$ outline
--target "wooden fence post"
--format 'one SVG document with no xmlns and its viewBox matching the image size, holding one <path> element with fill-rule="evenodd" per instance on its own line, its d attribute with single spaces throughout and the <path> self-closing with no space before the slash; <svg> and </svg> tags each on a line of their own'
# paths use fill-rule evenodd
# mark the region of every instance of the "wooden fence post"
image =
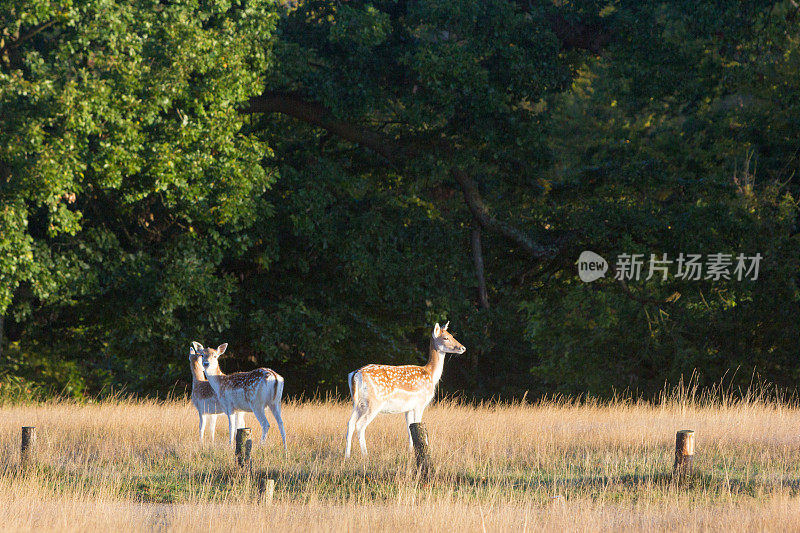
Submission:
<svg viewBox="0 0 800 533">
<path fill-rule="evenodd" d="M 268 503 L 272 501 L 274 493 L 275 485 L 275 479 L 261 479 L 259 483 L 259 491 L 261 495 L 262 502 Z"/>
<path fill-rule="evenodd" d="M 680 481 L 692 475 L 693 471 L 694 454 L 695 448 L 694 435 L 694 431 L 690 430 L 682 430 L 677 432 L 676 436 L 675 457 L 675 461 L 673 469 L 673 478 Z"/>
<path fill-rule="evenodd" d="M 251 429 L 249 428 L 239 428 L 236 430 L 235 441 L 235 453 L 239 467 L 251 467 L 251 460 L 252 440 L 250 439 Z"/>
<path fill-rule="evenodd" d="M 36 442 L 36 434 L 35 427 L 22 427 L 21 440 L 21 465 L 26 466 L 34 462 Z"/>
<path fill-rule="evenodd" d="M 429 444 L 427 431 L 424 423 L 411 423 L 409 426 L 410 433 L 415 451 L 416 463 L 421 479 L 426 480 L 431 479 L 432 463 L 429 452 Z"/>
</svg>

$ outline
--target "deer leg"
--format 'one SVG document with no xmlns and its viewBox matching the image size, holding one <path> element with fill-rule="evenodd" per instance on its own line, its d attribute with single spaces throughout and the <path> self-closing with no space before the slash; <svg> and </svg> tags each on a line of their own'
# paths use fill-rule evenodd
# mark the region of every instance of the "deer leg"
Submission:
<svg viewBox="0 0 800 533">
<path fill-rule="evenodd" d="M 422 415 L 425 408 L 425 406 L 421 406 L 414 409 L 414 421 L 418 423 L 422 422 Z"/>
<path fill-rule="evenodd" d="M 217 420 L 217 414 L 210 414 L 212 415 L 208 415 L 210 424 L 209 425 L 209 429 L 211 437 L 212 443 L 214 442 L 215 438 L 215 428 Z"/>
<path fill-rule="evenodd" d="M 366 446 L 365 433 L 366 428 L 381 410 L 379 408 L 371 409 L 368 408 L 356 422 L 356 431 L 357 431 L 362 453 L 365 457 L 367 454 L 367 450 Z"/>
<path fill-rule="evenodd" d="M 226 413 L 228 420 L 229 425 L 229 429 L 230 445 L 233 446 L 235 445 L 236 421 L 236 412 L 230 412 Z"/>
<path fill-rule="evenodd" d="M 244 428 L 245 426 L 245 422 L 244 420 L 245 416 L 245 412 L 241 411 L 240 411 L 236 413 L 237 415 L 237 428 Z"/>
<path fill-rule="evenodd" d="M 408 433 L 409 443 L 409 447 L 413 449 L 413 440 L 411 436 L 410 424 L 414 422 L 414 410 L 410 410 L 405 413 L 406 423 L 406 428 Z"/>
<path fill-rule="evenodd" d="M 263 406 L 259 407 L 253 406 L 253 413 L 261 426 L 262 431 L 261 440 L 262 445 L 266 441 L 267 433 L 269 429 L 270 425 L 266 416 Z"/>
<path fill-rule="evenodd" d="M 205 415 L 198 410 L 199 420 L 199 437 L 201 444 L 203 441 L 206 425 L 206 419 Z"/>
<path fill-rule="evenodd" d="M 345 454 L 345 458 L 349 458 L 351 449 L 351 442 L 353 434 L 355 430 L 356 422 L 360 414 L 356 406 L 355 405 L 347 425 L 346 438 Z"/>
<path fill-rule="evenodd" d="M 288 451 L 286 441 L 286 436 L 282 419 L 281 412 L 281 408 L 280 404 L 269 404 L 268 406 L 274 417 L 278 426 L 279 431 L 280 431 L 284 447 L 285 452 Z"/>
</svg>

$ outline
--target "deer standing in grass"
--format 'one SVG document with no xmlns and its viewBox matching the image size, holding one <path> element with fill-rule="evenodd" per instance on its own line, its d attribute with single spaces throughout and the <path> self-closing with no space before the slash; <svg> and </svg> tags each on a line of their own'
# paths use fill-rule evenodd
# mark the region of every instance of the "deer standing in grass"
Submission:
<svg viewBox="0 0 800 533">
<path fill-rule="evenodd" d="M 428 363 L 424 366 L 408 365 L 398 366 L 371 364 L 349 374 L 348 381 L 353 402 L 353 410 L 347 427 L 345 453 L 345 458 L 350 456 L 352 435 L 357 431 L 362 453 L 367 456 L 365 433 L 366 428 L 379 413 L 405 413 L 407 426 L 414 422 L 421 422 L 423 411 L 432 400 L 443 370 L 445 353 L 463 354 L 466 350 L 447 330 L 449 322 L 442 329 L 437 322 L 433 330 L 430 342 Z M 409 428 L 409 445 L 413 446 Z"/>
<path fill-rule="evenodd" d="M 210 432 L 212 443 L 214 440 L 217 415 L 224 412 L 210 384 L 205 377 L 202 365 L 201 356 L 193 347 L 190 347 L 189 357 L 192 379 L 191 402 L 198 411 L 199 419 L 199 438 L 201 443 L 204 439 L 204 435 L 207 425 Z M 237 427 L 244 427 L 244 413 L 240 412 L 238 415 Z"/>
<path fill-rule="evenodd" d="M 228 375 L 223 374 L 220 369 L 218 360 L 227 348 L 227 343 L 221 345 L 216 349 L 206 348 L 194 341 L 193 348 L 202 355 L 202 364 L 207 378 L 228 418 L 230 434 L 230 445 L 234 444 L 236 426 L 235 417 L 238 412 L 253 412 L 262 428 L 261 442 L 264 443 L 270 426 L 264 410 L 268 407 L 276 420 L 286 450 L 286 437 L 281 414 L 281 400 L 284 383 L 283 378 L 271 369 L 261 368 L 248 372 L 241 372 Z"/>
</svg>

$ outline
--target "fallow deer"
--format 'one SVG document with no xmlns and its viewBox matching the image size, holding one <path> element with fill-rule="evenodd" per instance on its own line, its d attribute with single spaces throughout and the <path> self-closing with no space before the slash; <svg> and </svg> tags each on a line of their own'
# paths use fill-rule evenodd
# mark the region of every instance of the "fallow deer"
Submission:
<svg viewBox="0 0 800 533">
<path fill-rule="evenodd" d="M 414 422 L 421 422 L 423 411 L 432 400 L 443 370 L 445 353 L 463 354 L 466 350 L 447 330 L 449 322 L 442 329 L 437 322 L 433 330 L 430 342 L 428 363 L 424 366 L 408 365 L 398 366 L 371 364 L 349 374 L 348 383 L 353 401 L 353 410 L 347 427 L 345 453 L 345 458 L 350 456 L 351 442 L 354 431 L 358 431 L 358 437 L 363 455 L 367 455 L 365 436 L 365 429 L 379 413 L 405 413 L 407 426 Z M 409 429 L 409 444 L 413 445 Z"/>
<path fill-rule="evenodd" d="M 224 412 L 221 405 L 217 399 L 213 389 L 205 377 L 202 366 L 201 355 L 197 353 L 193 347 L 190 347 L 189 357 L 192 379 L 191 402 L 198 411 L 199 419 L 199 438 L 202 443 L 207 425 L 211 435 L 211 440 L 214 441 L 215 437 L 215 430 L 217 415 Z M 244 412 L 238 412 L 237 427 L 244 427 Z"/>
<path fill-rule="evenodd" d="M 261 443 L 265 441 L 270 426 L 264 410 L 269 407 L 278 425 L 285 450 L 286 448 L 286 437 L 281 414 L 281 402 L 284 380 L 277 372 L 267 368 L 261 368 L 248 372 L 241 372 L 228 375 L 223 374 L 219 366 L 219 357 L 227 350 L 227 343 L 221 345 L 216 349 L 206 348 L 194 341 L 193 346 L 198 353 L 202 354 L 202 364 L 207 378 L 229 420 L 230 444 L 234 445 L 235 433 L 235 412 L 248 411 L 254 414 L 262 428 Z"/>
</svg>

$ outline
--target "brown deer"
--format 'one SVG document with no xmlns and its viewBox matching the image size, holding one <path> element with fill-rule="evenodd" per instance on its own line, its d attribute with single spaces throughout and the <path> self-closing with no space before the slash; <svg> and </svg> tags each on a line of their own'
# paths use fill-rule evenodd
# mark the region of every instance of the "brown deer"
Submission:
<svg viewBox="0 0 800 533">
<path fill-rule="evenodd" d="M 215 438 L 215 430 L 217 415 L 224 412 L 221 405 L 217 399 L 213 389 L 205 377 L 202 366 L 201 355 L 195 351 L 194 347 L 190 347 L 189 355 L 190 367 L 192 378 L 191 402 L 198 411 L 199 419 L 199 438 L 202 443 L 207 425 L 210 432 L 212 443 Z M 239 412 L 238 415 L 237 427 L 244 427 L 244 423 L 243 419 L 244 413 Z"/>
<path fill-rule="evenodd" d="M 234 444 L 236 426 L 235 417 L 238 412 L 253 412 L 262 428 L 261 443 L 265 441 L 270 424 L 264 411 L 268 406 L 276 421 L 286 450 L 286 437 L 281 414 L 281 399 L 284 383 L 283 378 L 276 372 L 267 368 L 261 368 L 248 372 L 240 372 L 225 376 L 220 369 L 218 359 L 227 350 L 227 343 L 220 345 L 217 349 L 205 348 L 197 342 L 193 342 L 194 349 L 202 355 L 202 365 L 206 376 L 223 410 L 228 417 L 230 434 L 230 444 Z"/>
<path fill-rule="evenodd" d="M 366 428 L 379 413 L 405 413 L 407 426 L 414 422 L 421 422 L 423 411 L 432 400 L 443 370 L 445 353 L 463 354 L 466 350 L 447 330 L 449 321 L 442 329 L 438 323 L 434 327 L 430 342 L 428 363 L 424 366 L 408 365 L 398 366 L 371 364 L 349 374 L 348 381 L 353 402 L 353 410 L 347 427 L 345 453 L 345 458 L 350 456 L 351 442 L 354 431 L 358 431 L 358 437 L 363 455 L 367 455 L 365 432 Z M 410 434 L 409 429 L 409 444 L 413 445 Z"/>
</svg>

